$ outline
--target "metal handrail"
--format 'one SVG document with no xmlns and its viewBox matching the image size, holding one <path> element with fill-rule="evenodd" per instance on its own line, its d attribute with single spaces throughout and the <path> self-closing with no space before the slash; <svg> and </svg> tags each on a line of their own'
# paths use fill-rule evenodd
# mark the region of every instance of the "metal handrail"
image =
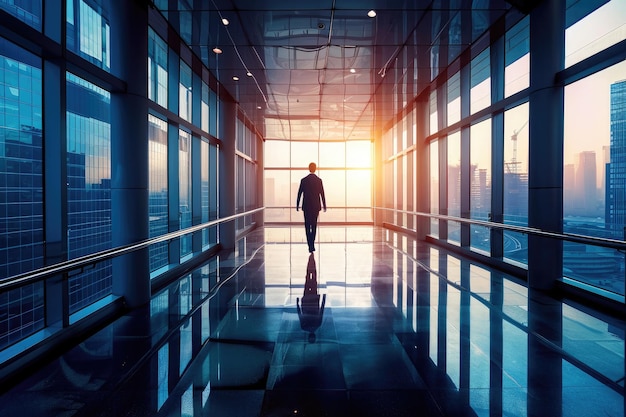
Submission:
<svg viewBox="0 0 626 417">
<path fill-rule="evenodd" d="M 248 211 L 217 219 L 201 224 L 190 227 L 138 242 L 109 249 L 66 261 L 47 266 L 25 273 L 2 279 L 0 279 L 0 291 L 8 290 L 20 287 L 36 282 L 40 281 L 50 276 L 68 272 L 106 260 L 110 259 L 149 247 L 150 245 L 166 241 L 223 223 L 261 211 L 265 209 L 265 206 Z"/>
<path fill-rule="evenodd" d="M 623 251 L 626 250 L 626 241 L 622 240 L 581 235 L 577 234 L 552 232 L 536 228 L 522 226 L 518 226 L 488 221 L 445 215 L 403 210 L 381 207 L 373 207 L 377 210 L 384 210 L 393 211 L 399 213 L 442 220 L 446 220 L 473 225 L 478 225 L 490 228 L 507 230 L 532 235 L 534 235 L 579 243 L 599 246 Z"/>
</svg>

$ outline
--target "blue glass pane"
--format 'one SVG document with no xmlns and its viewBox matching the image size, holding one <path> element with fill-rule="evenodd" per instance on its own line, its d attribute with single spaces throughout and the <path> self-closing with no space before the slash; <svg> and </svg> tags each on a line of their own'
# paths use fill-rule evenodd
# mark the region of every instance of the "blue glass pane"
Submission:
<svg viewBox="0 0 626 417">
<path fill-rule="evenodd" d="M 0 40 L 0 279 L 20 274 L 43 266 L 43 175 L 42 138 L 41 64 L 39 60 L 27 52 L 4 40 Z M 0 294 L 0 349 L 44 328 L 44 308 L 43 287 L 42 283 L 31 285 Z"/>
<path fill-rule="evenodd" d="M 168 153 L 167 140 L 167 122 L 149 114 L 148 119 L 149 151 L 149 236 L 154 237 L 159 236 L 168 232 L 168 198 L 167 157 Z M 167 241 L 150 246 L 149 251 L 150 255 L 150 270 L 153 271 L 167 265 L 168 263 L 168 248 Z"/>
<path fill-rule="evenodd" d="M 42 27 L 42 0 L 19 1 L 11 0 L 0 0 L 0 9 L 1 9 L 14 16 L 34 28 L 41 31 Z"/>
<path fill-rule="evenodd" d="M 67 200 L 68 222 L 68 255 L 70 259 L 79 257 L 111 248 L 112 242 L 111 213 L 111 156 L 110 93 L 68 72 L 67 77 L 67 175 L 68 191 Z M 71 277 L 69 283 L 70 312 L 74 312 L 110 294 L 112 286 L 112 270 L 111 261 L 105 261 L 82 273 Z"/>
</svg>

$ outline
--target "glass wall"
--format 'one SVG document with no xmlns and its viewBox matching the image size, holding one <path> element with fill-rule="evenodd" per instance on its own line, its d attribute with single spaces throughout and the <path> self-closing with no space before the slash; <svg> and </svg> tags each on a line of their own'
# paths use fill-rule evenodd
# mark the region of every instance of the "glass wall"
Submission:
<svg viewBox="0 0 626 417">
<path fill-rule="evenodd" d="M 3 34 L 12 42 L 0 37 L 0 280 L 29 272 L 36 269 L 110 249 L 114 242 L 128 238 L 114 235 L 116 230 L 125 231 L 128 218 L 116 217 L 117 208 L 133 205 L 132 221 L 145 222 L 133 232 L 152 238 L 198 223 L 218 219 L 220 204 L 219 163 L 221 144 L 220 132 L 232 130 L 230 125 L 220 130 L 218 88 L 208 69 L 178 37 L 168 39 L 168 23 L 160 13 L 133 12 L 133 8 L 117 10 L 104 0 L 70 0 L 58 2 L 0 0 Z M 48 333 L 45 325 L 71 325 L 118 298 L 113 289 L 124 274 L 113 276 L 112 269 L 119 264 L 115 260 L 100 262 L 82 270 L 70 271 L 67 282 L 55 279 L 0 293 L 0 350 L 19 342 L 41 341 Z M 149 267 L 140 265 L 149 279 L 219 243 L 218 226 L 212 226 L 194 241 L 191 235 L 153 245 L 148 249 Z M 125 13 L 136 13 L 146 31 L 143 45 L 119 44 L 114 37 L 133 28 L 115 26 L 127 22 Z M 125 94 L 132 80 L 123 79 L 128 63 L 114 61 L 130 51 L 133 55 L 137 79 L 145 80 L 145 99 Z M 256 167 L 245 166 L 244 209 L 258 205 L 258 190 L 249 184 L 258 184 Z M 129 118 L 119 110 L 138 101 L 146 105 L 144 117 Z M 256 159 L 256 136 L 248 135 L 241 151 L 248 159 Z M 144 194 L 147 200 L 136 205 L 126 197 Z M 134 154 L 129 168 L 124 150 L 143 150 Z M 124 177 L 136 167 L 138 179 Z M 43 25 L 43 9 L 51 11 Z M 64 6 L 55 12 L 54 4 Z M 226 187 L 235 186 L 229 178 Z"/>
<path fill-rule="evenodd" d="M 178 144 L 179 145 L 178 154 L 179 158 L 178 167 L 179 207 L 179 229 L 184 229 L 192 226 L 192 189 L 191 166 L 191 134 L 181 129 L 180 128 Z M 185 235 L 180 238 L 180 255 L 181 259 L 191 254 L 192 248 L 192 235 Z"/>
<path fill-rule="evenodd" d="M 42 5 L 42 0 L 19 1 L 11 0 L 0 0 L 0 9 L 1 9 L 14 16 L 37 30 L 41 31 L 42 27 L 43 14 Z"/>
<path fill-rule="evenodd" d="M 42 65 L 40 59 L 0 37 L 0 126 L 0 278 L 7 278 L 44 266 L 44 195 L 43 182 L 44 176 L 42 126 Z M 37 283 L 22 288 L 0 293 L 0 349 L 5 347 L 44 327 L 44 283 Z"/>
<path fill-rule="evenodd" d="M 111 248 L 112 243 L 111 216 L 111 134 L 110 93 L 70 73 L 67 73 L 67 210 L 67 220 L 68 258 L 76 258 Z M 86 271 L 70 277 L 69 282 L 70 312 L 72 313 L 110 294 L 112 286 L 112 271 L 111 260 L 97 264 Z"/>
<path fill-rule="evenodd" d="M 473 219 L 486 221 L 491 220 L 491 118 L 471 126 L 470 131 L 470 217 Z M 470 225 L 470 244 L 472 248 L 482 250 L 488 253 L 490 252 L 490 229 L 482 226 Z"/>
<path fill-rule="evenodd" d="M 529 226 L 529 173 L 531 118 L 531 15 L 525 15 L 507 14 L 503 28 L 490 32 L 490 44 L 462 52 L 463 59 L 450 63 L 446 72 L 438 70 L 430 74 L 432 83 L 416 94 L 415 101 L 397 101 L 397 111 L 384 113 L 382 172 L 386 189 L 382 193 L 383 207 L 404 210 L 409 171 L 401 154 L 413 151 L 405 141 L 405 115 L 422 106 L 425 110 L 417 116 L 417 125 L 426 124 L 429 158 L 429 211 L 484 221 L 501 221 L 511 226 Z M 554 106 L 552 116 L 557 120 L 563 117 L 562 216 L 564 232 L 584 236 L 621 240 L 625 239 L 626 209 L 623 202 L 626 198 L 626 149 L 626 61 L 621 61 L 617 46 L 626 39 L 626 2 L 615 0 L 581 2 L 568 2 L 564 18 L 565 60 L 560 71 L 555 74 L 554 90 L 564 89 L 564 106 Z M 567 283 L 591 284 L 592 291 L 612 297 L 624 297 L 625 253 L 597 245 L 573 243 L 566 240 L 563 244 L 563 276 Z M 439 229 L 441 222 L 430 218 L 430 235 L 483 254 L 526 269 L 528 262 L 528 235 L 506 230 L 500 235 L 482 226 L 461 227 L 458 222 L 448 221 L 447 234 Z M 392 96 L 404 82 L 403 75 L 395 74 L 395 79 L 386 79 L 382 86 L 383 93 Z M 398 61 L 414 59 L 414 65 L 427 71 L 419 56 L 411 58 L 411 51 L 404 51 Z M 557 167 L 546 167 L 550 182 L 559 179 L 560 160 Z M 561 207 L 546 206 L 546 216 L 561 216 Z M 384 219 L 398 226 L 405 226 L 402 215 Z M 471 15 L 479 19 L 476 34 L 486 18 L 480 10 Z M 429 58 L 441 60 L 436 49 Z M 534 150 L 537 158 L 542 153 L 540 144 Z M 533 174 L 541 180 L 543 172 Z M 548 47 L 538 44 L 537 49 Z M 544 134 L 539 128 L 536 135 Z"/>
<path fill-rule="evenodd" d="M 201 222 L 205 223 L 209 221 L 209 195 L 210 191 L 209 186 L 209 143 L 203 140 L 201 143 L 201 171 L 200 176 Z M 209 244 L 209 234 L 207 229 L 202 231 L 202 246 L 206 248 Z"/>
<path fill-rule="evenodd" d="M 167 143 L 168 129 L 167 122 L 152 115 L 148 115 L 149 163 L 149 191 L 148 195 L 149 203 L 149 238 L 156 237 L 168 233 L 168 147 Z M 162 242 L 150 246 L 149 250 L 150 266 L 150 270 L 153 271 L 165 266 L 168 264 L 169 254 L 167 242 Z"/>
<path fill-rule="evenodd" d="M 241 120 L 237 120 L 237 127 L 236 156 L 236 212 L 240 213 L 251 210 L 259 206 L 257 174 L 258 169 L 257 156 L 257 145 L 261 140 L 254 131 L 245 123 Z M 254 216 L 245 216 L 237 220 L 237 230 L 241 230 L 251 225 L 254 220 Z"/>
<path fill-rule="evenodd" d="M 185 120 L 191 121 L 193 97 L 192 84 L 192 74 L 191 69 L 188 65 L 181 61 L 180 66 L 179 96 L 179 116 Z"/>
<path fill-rule="evenodd" d="M 434 141 L 429 144 L 429 185 L 430 213 L 435 214 L 439 214 L 440 183 L 439 178 L 439 141 Z M 439 220 L 431 217 L 430 224 L 430 234 L 435 237 L 439 237 Z"/>
<path fill-rule="evenodd" d="M 461 135 L 459 131 L 448 136 L 446 140 L 447 148 L 447 214 L 451 216 L 461 217 L 461 201 L 462 197 L 461 192 Z M 453 243 L 460 244 L 461 240 L 461 231 L 460 222 L 448 221 L 448 240 Z"/>
<path fill-rule="evenodd" d="M 525 17 L 505 34 L 505 70 L 504 74 L 505 80 L 505 97 L 510 96 L 530 86 L 530 37 L 529 31 L 530 17 Z"/>
<path fill-rule="evenodd" d="M 69 50 L 79 55 L 84 59 L 106 70 L 110 69 L 111 64 L 110 60 L 111 56 L 110 26 L 109 22 L 110 6 L 108 2 L 87 2 L 83 0 L 67 0 L 66 31 L 66 43 Z"/>
<path fill-rule="evenodd" d="M 604 50 L 626 38 L 626 3 L 620 0 L 573 2 L 567 10 L 566 16 L 567 28 L 565 32 L 565 66 L 569 67 Z"/>
<path fill-rule="evenodd" d="M 42 82 L 41 61 L 24 50 L 0 38 L 0 99 L 3 105 L 0 109 L 0 198 L 0 239 L 0 277 L 4 278 L 22 273 L 43 266 L 44 221 L 43 216 L 43 174 L 42 107 Z"/>
<path fill-rule="evenodd" d="M 565 232 L 621 240 L 625 239 L 626 212 L 626 62 L 625 61 L 565 86 L 563 193 L 563 228 Z M 564 242 L 564 275 L 619 294 L 624 294 L 624 253 L 611 249 L 574 243 Z"/>
<path fill-rule="evenodd" d="M 528 142 L 529 138 L 528 129 L 528 102 L 504 112 L 504 159 L 503 186 L 504 190 L 503 197 L 503 223 L 518 226 L 528 226 Z M 528 249 L 528 235 L 516 232 L 504 230 L 504 257 L 527 265 Z"/>
<path fill-rule="evenodd" d="M 168 77 L 167 64 L 168 56 L 167 45 L 164 40 L 157 35 L 152 28 L 149 28 L 148 41 L 148 98 L 163 107 L 167 107 L 168 99 Z"/>
<path fill-rule="evenodd" d="M 276 222 L 303 222 L 302 213 L 294 211 L 300 180 L 309 173 L 308 166 L 310 162 L 315 162 L 318 167 L 316 173 L 323 181 L 328 211 L 319 216 L 319 222 L 351 223 L 372 222 L 372 145 L 371 141 L 351 140 L 342 142 L 320 141 L 284 141 L 267 139 L 264 146 L 265 163 L 264 182 L 265 221 L 269 223 Z"/>
<path fill-rule="evenodd" d="M 490 50 L 487 48 L 471 61 L 471 78 L 470 101 L 470 109 L 472 114 L 477 112 L 491 105 L 491 79 Z"/>
</svg>

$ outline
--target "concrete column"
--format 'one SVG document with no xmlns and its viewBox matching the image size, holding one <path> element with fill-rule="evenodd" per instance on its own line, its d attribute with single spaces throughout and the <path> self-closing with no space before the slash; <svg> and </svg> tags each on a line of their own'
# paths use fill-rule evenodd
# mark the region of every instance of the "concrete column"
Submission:
<svg viewBox="0 0 626 417">
<path fill-rule="evenodd" d="M 385 175 L 385 167 L 382 159 L 383 155 L 383 143 L 382 120 L 384 114 L 383 105 L 382 93 L 375 96 L 374 122 L 373 133 L 375 139 L 373 149 L 374 156 L 373 159 L 374 163 L 372 172 L 373 190 L 373 199 L 374 207 L 382 207 L 385 205 L 384 196 L 384 187 L 393 185 L 384 183 Z M 382 226 L 386 213 L 384 210 L 374 210 L 373 215 L 373 221 L 375 226 Z M 380 88 L 385 89 L 384 83 Z"/>
<path fill-rule="evenodd" d="M 504 112 L 498 112 L 492 116 L 491 135 L 491 147 L 492 151 L 491 158 L 491 200 L 490 205 L 491 221 L 501 223 L 503 222 L 503 195 L 506 191 L 504 185 Z M 504 39 L 501 37 L 491 45 L 490 50 L 491 82 L 491 93 L 492 103 L 496 103 L 504 98 L 504 81 L 505 62 Z M 500 229 L 490 229 L 490 245 L 491 257 L 498 259 L 503 258 L 503 231 Z"/>
<path fill-rule="evenodd" d="M 555 0 L 542 3 L 531 12 L 530 25 L 530 51 L 531 57 L 530 82 L 531 90 L 529 104 L 529 212 L 528 225 L 532 228 L 537 228 L 554 232 L 562 232 L 563 200 L 563 112 L 564 103 L 563 87 L 555 84 L 555 74 L 564 66 L 565 34 L 565 0 Z M 552 288 L 555 280 L 562 278 L 562 241 L 530 235 L 528 239 L 528 287 L 546 290 Z"/>
<path fill-rule="evenodd" d="M 471 189 L 470 132 L 470 127 L 463 127 L 460 132 L 461 138 L 461 167 L 460 190 L 461 208 L 460 213 L 462 218 L 471 218 L 470 187 Z M 470 115 L 471 68 L 470 64 L 463 66 L 460 71 L 460 89 L 461 111 L 461 119 Z M 462 247 L 469 247 L 471 243 L 471 229 L 469 224 L 461 224 L 460 243 Z M 444 163 L 447 170 L 447 158 Z"/>
<path fill-rule="evenodd" d="M 44 59 L 43 66 L 44 92 L 46 99 L 43 103 L 45 149 L 44 156 L 45 178 L 44 186 L 45 234 L 45 265 L 51 265 L 67 260 L 67 200 L 66 113 L 66 79 L 64 62 L 57 63 Z M 68 312 L 66 282 L 61 274 L 44 281 L 46 298 L 46 321 L 48 325 L 66 320 Z"/>
<path fill-rule="evenodd" d="M 416 211 L 426 213 L 430 213 L 430 191 L 433 184 L 429 184 L 430 178 L 430 156 L 429 143 L 424 139 L 428 136 L 427 131 L 427 123 L 425 123 L 428 104 L 423 102 L 416 103 L 415 121 L 417 124 L 417 129 L 415 141 L 416 162 L 415 163 L 416 199 Z M 426 235 L 430 233 L 430 219 L 426 217 L 417 217 L 417 240 L 424 240 Z"/>
<path fill-rule="evenodd" d="M 112 204 L 113 246 L 125 245 L 148 239 L 148 152 L 147 119 L 148 107 L 147 90 L 148 82 L 146 69 L 148 52 L 147 47 L 148 8 L 139 2 L 129 2 L 125 0 L 112 0 L 111 33 L 111 57 L 112 73 L 126 82 L 126 91 L 113 91 L 111 96 L 112 122 L 112 141 L 111 145 L 112 165 L 111 182 Z M 150 282 L 148 248 L 113 259 L 113 293 L 124 297 L 129 307 L 137 307 L 150 301 Z"/>
</svg>

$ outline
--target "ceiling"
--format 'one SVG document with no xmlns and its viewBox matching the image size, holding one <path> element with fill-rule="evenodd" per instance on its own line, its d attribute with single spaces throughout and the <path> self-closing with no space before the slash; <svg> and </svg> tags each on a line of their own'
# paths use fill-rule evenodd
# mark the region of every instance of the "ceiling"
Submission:
<svg viewBox="0 0 626 417">
<path fill-rule="evenodd" d="M 175 1 L 155 0 L 155 5 L 184 40 L 239 104 L 240 108 L 266 139 L 303 140 L 339 140 L 372 139 L 374 128 L 374 108 L 394 109 L 394 90 L 409 89 L 410 97 L 416 96 L 444 68 L 475 42 L 498 20 L 509 12 L 520 9 L 532 2 L 496 0 L 254 0 L 179 0 L 177 10 L 171 8 Z M 404 57 L 419 57 L 417 68 L 396 62 Z M 368 17 L 369 10 L 377 12 L 375 17 Z M 213 51 L 217 46 L 222 52 L 218 54 Z"/>
</svg>

